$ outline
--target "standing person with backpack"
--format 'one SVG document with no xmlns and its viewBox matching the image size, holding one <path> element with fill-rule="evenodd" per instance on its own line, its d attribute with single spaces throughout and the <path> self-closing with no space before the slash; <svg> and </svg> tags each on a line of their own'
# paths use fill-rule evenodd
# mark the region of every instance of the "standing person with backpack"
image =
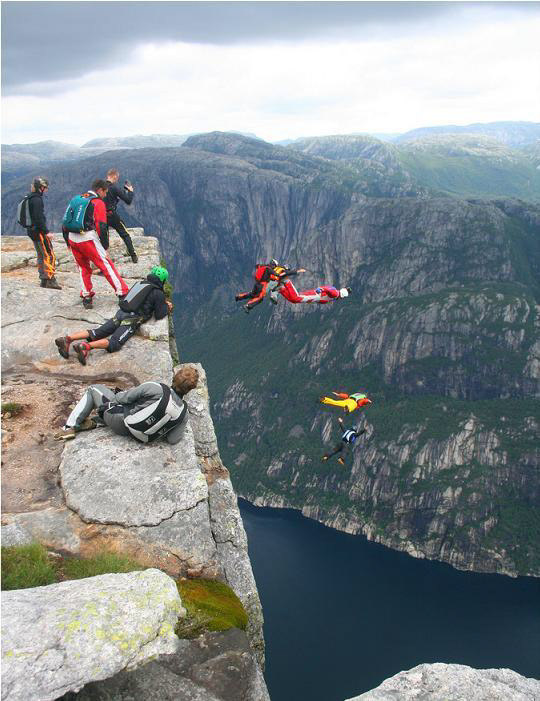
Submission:
<svg viewBox="0 0 540 701">
<path fill-rule="evenodd" d="M 119 297 L 126 295 L 128 291 L 128 287 L 116 269 L 113 262 L 106 253 L 108 246 L 108 230 L 105 204 L 103 200 L 106 194 L 108 186 L 106 181 L 98 179 L 93 182 L 91 190 L 84 194 L 73 198 L 68 205 L 63 220 L 63 234 L 67 244 L 71 251 L 79 268 L 81 281 L 81 295 L 83 306 L 87 309 L 93 308 L 94 293 L 92 283 L 92 262 L 99 268 Z"/>
<path fill-rule="evenodd" d="M 145 280 L 139 281 L 132 286 L 125 297 L 119 303 L 120 308 L 113 318 L 108 320 L 96 329 L 78 331 L 66 336 L 55 339 L 55 343 L 61 356 L 68 360 L 71 343 L 81 365 L 86 365 L 88 355 L 92 349 L 103 349 L 109 352 L 116 352 L 132 337 L 142 324 L 149 320 L 153 315 L 156 320 L 164 318 L 172 309 L 172 303 L 165 299 L 164 285 L 168 278 L 168 271 L 160 266 L 155 266 Z"/>
<path fill-rule="evenodd" d="M 169 444 L 175 445 L 182 439 L 188 413 L 184 395 L 197 386 L 199 376 L 196 368 L 186 365 L 175 373 L 170 387 L 164 383 L 149 381 L 125 391 L 113 390 L 103 385 L 91 385 L 70 414 L 63 428 L 54 435 L 55 440 L 65 440 L 74 438 L 78 432 L 98 427 L 98 421 L 89 417 L 93 410 L 97 410 L 100 423 L 109 427 L 115 434 L 132 437 L 141 442 L 148 444 L 163 437 Z"/>
<path fill-rule="evenodd" d="M 138 262 L 138 258 L 134 248 L 133 243 L 124 223 L 120 218 L 117 212 L 117 206 L 120 199 L 129 206 L 133 200 L 134 192 L 132 184 L 126 180 L 122 188 L 116 184 L 119 178 L 119 171 L 115 169 L 110 169 L 107 173 L 106 178 L 108 186 L 105 202 L 107 213 L 107 222 L 109 226 L 115 229 L 122 239 L 134 264 Z"/>
<path fill-rule="evenodd" d="M 43 177 L 35 177 L 32 183 L 31 192 L 20 202 L 18 210 L 18 221 L 26 230 L 34 245 L 36 251 L 38 271 L 41 287 L 52 289 L 62 289 L 55 277 L 56 261 L 51 238 L 47 226 L 44 210 L 43 195 L 48 189 L 48 180 Z"/>
</svg>

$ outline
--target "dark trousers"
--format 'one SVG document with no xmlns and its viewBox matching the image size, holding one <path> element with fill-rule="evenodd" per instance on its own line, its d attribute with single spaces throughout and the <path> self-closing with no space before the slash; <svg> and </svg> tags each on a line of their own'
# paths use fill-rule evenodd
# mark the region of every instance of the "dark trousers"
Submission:
<svg viewBox="0 0 540 701">
<path fill-rule="evenodd" d="M 37 256 L 37 265 L 40 280 L 46 280 L 55 276 L 56 260 L 51 240 L 42 232 L 29 232 L 29 235 L 33 242 Z"/>
<path fill-rule="evenodd" d="M 340 441 L 335 447 L 333 451 L 324 455 L 327 459 L 337 454 L 337 453 L 341 453 L 341 457 L 344 461 L 349 451 L 350 444 L 344 441 Z"/>
<path fill-rule="evenodd" d="M 108 226 L 114 228 L 123 240 L 128 252 L 131 256 L 135 255 L 135 251 L 133 245 L 132 240 L 123 222 L 120 218 L 117 212 L 111 212 L 107 211 L 107 222 Z"/>
<path fill-rule="evenodd" d="M 133 336 L 143 323 L 144 319 L 136 314 L 125 312 L 119 309 L 114 318 L 109 319 L 96 329 L 89 330 L 89 340 L 94 341 L 103 339 L 109 337 L 109 345 L 107 350 L 110 352 L 116 352 Z"/>
</svg>

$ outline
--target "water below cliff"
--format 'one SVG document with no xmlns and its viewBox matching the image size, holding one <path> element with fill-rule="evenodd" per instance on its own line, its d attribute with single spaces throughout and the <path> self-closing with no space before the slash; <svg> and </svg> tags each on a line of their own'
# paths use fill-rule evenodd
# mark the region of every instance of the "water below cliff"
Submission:
<svg viewBox="0 0 540 701">
<path fill-rule="evenodd" d="M 266 650 L 266 678 L 272 701 L 340 701 L 373 688 L 392 675 L 423 662 L 454 662 L 481 668 L 508 667 L 526 676 L 540 678 L 540 580 L 460 572 L 443 563 L 416 559 L 355 536 L 333 530 L 306 518 L 294 511 L 255 507 L 240 499 L 240 507 L 249 541 L 249 552 L 264 611 Z"/>
</svg>

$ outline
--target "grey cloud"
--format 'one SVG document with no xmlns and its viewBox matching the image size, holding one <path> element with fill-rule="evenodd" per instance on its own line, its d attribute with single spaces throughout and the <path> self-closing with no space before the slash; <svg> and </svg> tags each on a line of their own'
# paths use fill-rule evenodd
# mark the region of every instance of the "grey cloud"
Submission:
<svg viewBox="0 0 540 701">
<path fill-rule="evenodd" d="M 428 23 L 458 15 L 465 9 L 477 7 L 494 11 L 539 12 L 540 3 L 514 2 L 488 3 L 436 2 L 113 2 L 21 2 L 11 1 L 2 3 L 2 78 L 4 94 L 53 94 L 63 90 L 62 81 L 76 79 L 93 70 L 112 67 L 116 62 L 124 64 L 135 47 L 146 41 L 178 41 L 224 45 L 237 43 L 300 40 L 311 38 L 365 37 L 368 27 L 370 36 L 408 30 L 419 23 Z"/>
</svg>

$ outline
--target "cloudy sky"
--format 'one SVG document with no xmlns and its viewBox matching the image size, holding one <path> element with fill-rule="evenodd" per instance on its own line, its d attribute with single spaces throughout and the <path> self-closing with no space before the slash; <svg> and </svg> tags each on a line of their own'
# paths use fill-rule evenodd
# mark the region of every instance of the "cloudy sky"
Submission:
<svg viewBox="0 0 540 701">
<path fill-rule="evenodd" d="M 508 120 L 540 121 L 540 2 L 23 2 L 3 0 L 2 9 L 2 143 L 27 143 L 48 139 L 80 144 L 94 137 L 160 133 L 183 134 L 216 130 L 249 132 L 271 141 L 302 136 L 361 132 L 400 133 L 420 126 Z"/>
</svg>

